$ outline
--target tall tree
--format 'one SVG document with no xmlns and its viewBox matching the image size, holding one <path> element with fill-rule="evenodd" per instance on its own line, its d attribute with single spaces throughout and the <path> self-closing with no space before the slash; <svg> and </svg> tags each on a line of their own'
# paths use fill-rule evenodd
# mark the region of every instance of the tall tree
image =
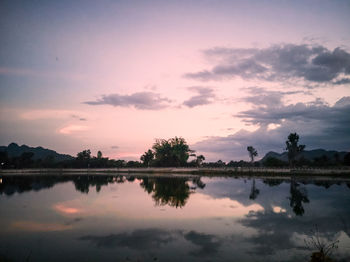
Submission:
<svg viewBox="0 0 350 262">
<path fill-rule="evenodd" d="M 149 149 L 148 151 L 143 154 L 140 158 L 140 159 L 145 166 L 149 167 L 154 159 L 154 153 L 153 151 Z"/>
<path fill-rule="evenodd" d="M 248 146 L 247 149 L 247 150 L 249 153 L 249 155 L 251 159 L 251 163 L 255 162 L 254 161 L 254 157 L 258 156 L 257 150 L 252 146 Z"/>
<path fill-rule="evenodd" d="M 286 149 L 288 152 L 288 157 L 290 165 L 292 166 L 295 164 L 295 160 L 299 153 L 300 153 L 305 149 L 305 145 L 298 145 L 299 139 L 299 135 L 296 133 L 290 133 L 289 137 L 288 135 L 288 139 L 286 142 Z"/>
<path fill-rule="evenodd" d="M 102 155 L 103 156 L 101 151 L 98 151 L 97 153 L 97 157 L 98 159 L 102 159 Z"/>
</svg>

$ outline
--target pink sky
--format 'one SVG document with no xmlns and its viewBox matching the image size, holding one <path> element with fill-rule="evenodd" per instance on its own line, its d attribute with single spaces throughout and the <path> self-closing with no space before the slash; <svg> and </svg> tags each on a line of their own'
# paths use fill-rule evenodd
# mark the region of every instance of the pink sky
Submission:
<svg viewBox="0 0 350 262">
<path fill-rule="evenodd" d="M 343 1 L 296 1 L 292 3 L 273 1 L 267 3 L 238 1 L 179 1 L 95 2 L 30 3 L 20 4 L 5 1 L 1 9 L 0 72 L 0 143 L 5 146 L 11 142 L 33 146 L 41 146 L 74 155 L 81 150 L 89 148 L 95 155 L 98 149 L 111 158 L 136 159 L 151 146 L 156 138 L 184 137 L 191 146 L 212 161 L 248 158 L 245 147 L 253 144 L 261 155 L 271 150 L 282 151 L 288 133 L 298 131 L 309 149 L 320 147 L 328 149 L 350 150 L 349 137 L 327 141 L 327 137 L 334 137 L 333 131 L 346 126 L 349 119 L 345 118 L 350 103 L 344 101 L 343 107 L 334 107 L 335 103 L 344 97 L 349 97 L 350 54 L 349 47 L 350 33 L 348 29 L 350 4 Z M 255 111 L 241 114 L 249 110 L 265 111 L 272 119 L 262 121 Z M 336 113 L 341 123 L 334 123 L 330 117 Z M 316 112 L 325 111 L 323 120 Z M 318 130 L 318 140 L 311 137 Z M 284 112 L 283 116 L 277 116 L 277 112 Z M 265 67 L 259 74 L 259 67 Z"/>
</svg>

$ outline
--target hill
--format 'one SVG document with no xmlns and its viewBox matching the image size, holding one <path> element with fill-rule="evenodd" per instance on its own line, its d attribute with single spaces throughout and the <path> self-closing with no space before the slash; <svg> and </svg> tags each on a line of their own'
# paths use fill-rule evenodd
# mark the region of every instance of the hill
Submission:
<svg viewBox="0 0 350 262">
<path fill-rule="evenodd" d="M 313 150 L 305 151 L 298 155 L 297 159 L 304 158 L 311 161 L 315 159 L 315 158 L 319 158 L 325 155 L 329 160 L 334 161 L 335 159 L 335 155 L 338 154 L 339 160 L 342 161 L 344 160 L 344 156 L 349 152 L 340 151 L 342 152 L 340 152 L 332 150 L 328 151 L 323 149 L 317 149 Z M 270 150 L 260 161 L 260 162 L 264 162 L 267 158 L 272 157 L 283 161 L 288 162 L 288 152 L 278 153 L 271 151 Z"/>
<path fill-rule="evenodd" d="M 17 157 L 21 155 L 22 153 L 26 152 L 30 152 L 34 153 L 33 160 L 42 159 L 44 159 L 50 156 L 52 156 L 53 157 L 55 162 L 59 162 L 67 160 L 72 160 L 73 158 L 72 156 L 65 154 L 60 154 L 53 150 L 48 149 L 41 147 L 30 147 L 26 145 L 21 145 L 20 147 L 17 143 L 12 143 L 7 146 L 0 146 L 0 152 L 7 152 L 8 156 L 11 157 Z"/>
</svg>

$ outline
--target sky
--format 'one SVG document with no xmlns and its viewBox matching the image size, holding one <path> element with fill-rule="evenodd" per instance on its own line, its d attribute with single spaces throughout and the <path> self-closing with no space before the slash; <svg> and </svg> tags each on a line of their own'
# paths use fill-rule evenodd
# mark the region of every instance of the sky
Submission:
<svg viewBox="0 0 350 262">
<path fill-rule="evenodd" d="M 91 149 L 93 156 L 100 149 L 104 156 L 116 159 L 137 160 L 159 138 L 183 137 L 197 154 L 203 154 L 207 161 L 249 160 L 247 146 L 255 146 L 260 158 L 270 151 L 283 152 L 288 135 L 296 131 L 307 150 L 322 148 L 329 150 L 350 151 L 350 1 L 223 1 L 219 0 L 163 1 L 78 1 L 12 1 L 1 0 L 0 5 L 0 145 L 7 145 L 12 142 L 34 146 L 40 146 L 73 155 L 85 149 Z"/>
</svg>

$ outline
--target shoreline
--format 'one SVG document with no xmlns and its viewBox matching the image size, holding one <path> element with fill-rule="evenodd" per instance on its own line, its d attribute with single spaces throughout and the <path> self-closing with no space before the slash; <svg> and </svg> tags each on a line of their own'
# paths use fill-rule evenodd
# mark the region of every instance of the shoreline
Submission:
<svg viewBox="0 0 350 262">
<path fill-rule="evenodd" d="M 280 176 L 284 177 L 293 176 L 320 176 L 343 177 L 350 177 L 350 168 L 342 169 L 314 169 L 302 168 L 298 169 L 284 168 L 267 168 L 245 167 L 236 167 L 232 168 L 86 168 L 82 169 L 64 168 L 25 169 L 0 169 L 0 175 L 15 175 L 72 175 L 97 175 L 106 174 L 110 175 L 115 174 L 154 174 L 152 175 L 177 174 L 202 175 L 204 176 L 231 175 L 238 175 L 269 176 Z"/>
</svg>

